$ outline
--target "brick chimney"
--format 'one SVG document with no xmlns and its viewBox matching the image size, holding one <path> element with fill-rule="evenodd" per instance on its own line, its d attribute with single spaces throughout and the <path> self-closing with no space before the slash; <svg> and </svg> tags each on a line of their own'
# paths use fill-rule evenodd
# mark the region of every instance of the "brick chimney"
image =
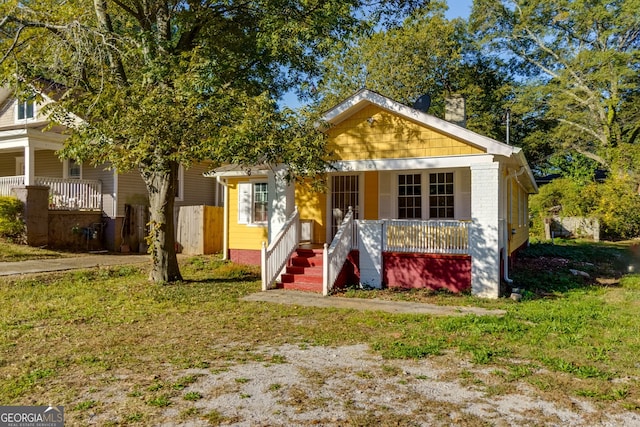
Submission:
<svg viewBox="0 0 640 427">
<path fill-rule="evenodd" d="M 465 100 L 463 96 L 459 94 L 455 94 L 445 99 L 445 120 L 460 126 L 466 128 L 466 109 Z"/>
</svg>

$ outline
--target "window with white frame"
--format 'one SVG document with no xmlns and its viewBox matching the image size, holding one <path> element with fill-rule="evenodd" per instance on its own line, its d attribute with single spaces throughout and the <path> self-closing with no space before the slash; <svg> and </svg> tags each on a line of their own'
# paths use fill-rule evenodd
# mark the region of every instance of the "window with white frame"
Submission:
<svg viewBox="0 0 640 427">
<path fill-rule="evenodd" d="M 453 172 L 442 172 L 438 173 L 433 173 L 429 174 L 429 214 L 430 218 L 454 218 L 454 187 Z"/>
<path fill-rule="evenodd" d="M 69 159 L 68 164 L 68 178 L 75 179 L 80 179 L 82 178 L 81 173 L 82 169 L 81 168 L 81 163 L 77 162 L 73 159 Z"/>
<path fill-rule="evenodd" d="M 23 101 L 18 100 L 17 103 L 16 121 L 24 121 L 35 118 L 35 103 L 33 98 Z"/>
<path fill-rule="evenodd" d="M 421 174 L 405 174 L 401 175 L 398 175 L 398 219 L 422 219 L 422 199 L 421 178 Z"/>
<path fill-rule="evenodd" d="M 268 182 L 256 181 L 254 182 L 243 182 L 238 184 L 238 224 L 257 224 L 262 225 L 266 223 L 268 219 Z"/>
</svg>

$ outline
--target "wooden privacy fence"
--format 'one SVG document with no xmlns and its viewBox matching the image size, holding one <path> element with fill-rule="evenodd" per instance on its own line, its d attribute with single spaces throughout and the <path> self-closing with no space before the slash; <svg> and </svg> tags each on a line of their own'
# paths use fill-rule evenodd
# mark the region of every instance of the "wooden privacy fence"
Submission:
<svg viewBox="0 0 640 427">
<path fill-rule="evenodd" d="M 203 205 L 196 206 L 183 206 L 175 208 L 176 240 L 182 253 L 192 255 L 221 253 L 223 248 L 223 208 Z"/>
</svg>

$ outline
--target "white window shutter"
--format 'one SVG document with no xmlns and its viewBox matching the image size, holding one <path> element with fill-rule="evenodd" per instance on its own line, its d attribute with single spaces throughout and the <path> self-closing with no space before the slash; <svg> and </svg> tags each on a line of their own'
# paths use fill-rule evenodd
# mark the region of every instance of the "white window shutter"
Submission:
<svg viewBox="0 0 640 427">
<path fill-rule="evenodd" d="M 238 224 L 249 224 L 251 216 L 251 194 L 252 184 L 247 182 L 242 183 L 238 183 Z"/>
</svg>

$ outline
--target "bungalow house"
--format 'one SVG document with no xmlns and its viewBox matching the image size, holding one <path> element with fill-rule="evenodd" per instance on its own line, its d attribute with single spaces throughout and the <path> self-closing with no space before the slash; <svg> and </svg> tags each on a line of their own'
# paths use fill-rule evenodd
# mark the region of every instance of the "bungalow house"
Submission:
<svg viewBox="0 0 640 427">
<path fill-rule="evenodd" d="M 537 192 L 534 178 L 521 149 L 480 135 L 464 128 L 464 105 L 447 113 L 453 123 L 399 103 L 364 88 L 326 112 L 328 149 L 335 159 L 326 173 L 326 192 L 318 191 L 309 183 L 289 183 L 284 179 L 285 169 L 279 166 L 257 166 L 248 171 L 230 166 L 216 170 L 217 181 L 225 186 L 224 251 L 229 260 L 262 265 L 263 290 L 280 287 L 330 293 L 334 287 L 351 283 L 369 287 L 408 287 L 447 288 L 453 291 L 471 290 L 474 295 L 495 298 L 503 294 L 509 282 L 509 257 L 528 243 L 528 195 Z"/>
<path fill-rule="evenodd" d="M 88 231 L 87 239 L 100 235 L 102 248 L 117 251 L 124 248 L 136 252 L 146 250 L 144 241 L 146 222 L 147 191 L 144 183 L 138 172 L 117 173 L 105 165 L 95 167 L 77 163 L 72 160 L 60 160 L 56 152 L 61 149 L 65 140 L 64 128 L 57 126 L 49 127 L 49 120 L 42 112 L 42 106 L 32 100 L 19 101 L 9 88 L 0 88 L 0 196 L 13 195 L 18 188 L 46 187 L 44 210 L 49 210 L 48 220 L 44 211 L 44 222 L 49 222 L 49 240 L 46 235 L 40 242 L 54 246 L 66 240 L 64 234 L 79 230 Z M 216 184 L 203 175 L 211 166 L 202 162 L 187 170 L 180 167 L 175 206 L 206 205 L 216 206 L 222 204 L 222 195 L 216 192 Z M 51 231 L 59 233 L 51 243 Z M 43 95 L 44 103 L 53 101 Z"/>
</svg>

